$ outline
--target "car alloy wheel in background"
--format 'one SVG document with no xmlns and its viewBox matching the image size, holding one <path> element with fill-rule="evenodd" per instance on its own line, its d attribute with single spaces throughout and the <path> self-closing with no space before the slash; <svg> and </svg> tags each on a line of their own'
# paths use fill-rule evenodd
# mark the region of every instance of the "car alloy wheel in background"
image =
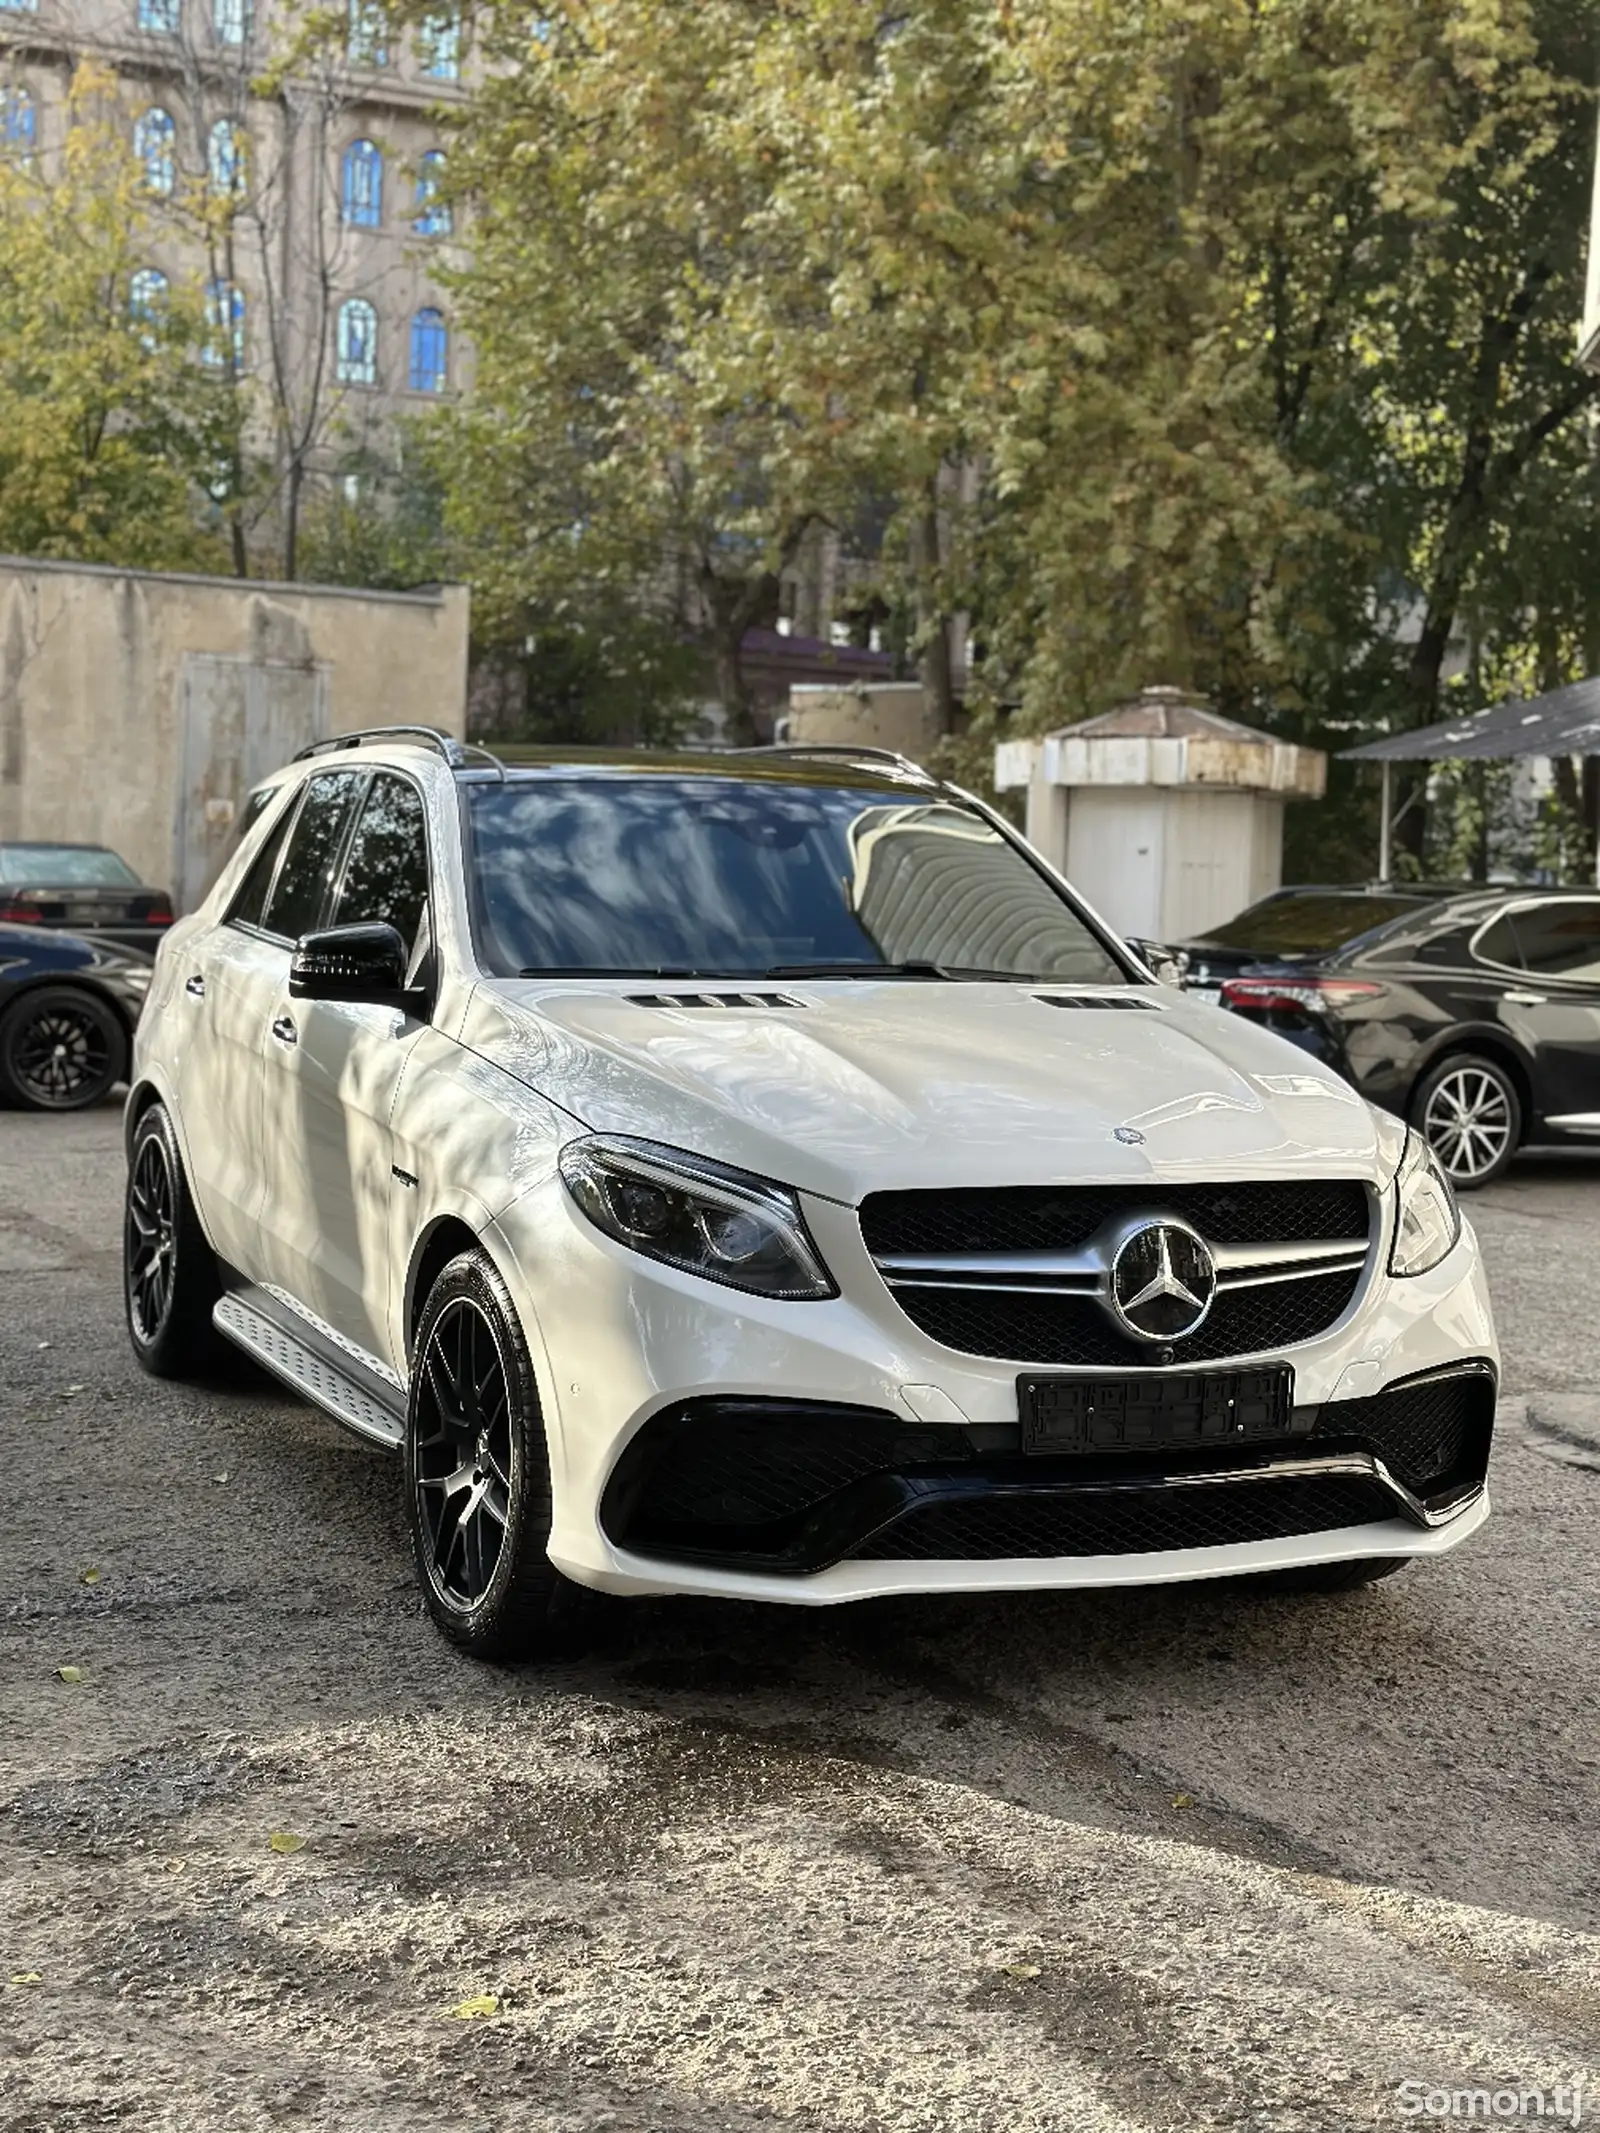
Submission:
<svg viewBox="0 0 1600 2133">
<path fill-rule="evenodd" d="M 1475 1189 L 1488 1183 L 1507 1168 L 1520 1140 L 1521 1108 L 1515 1087 L 1500 1066 L 1485 1058 L 1460 1055 L 1447 1059 L 1425 1079 L 1413 1107 L 1413 1122 L 1433 1147 L 1452 1183 L 1459 1189 Z"/>
<path fill-rule="evenodd" d="M 72 987 L 49 986 L 23 995 L 0 1020 L 0 1093 L 25 1106 L 45 1110 L 83 1109 L 102 1099 L 126 1072 L 127 1038 L 115 1009 L 89 992 Z"/>
</svg>

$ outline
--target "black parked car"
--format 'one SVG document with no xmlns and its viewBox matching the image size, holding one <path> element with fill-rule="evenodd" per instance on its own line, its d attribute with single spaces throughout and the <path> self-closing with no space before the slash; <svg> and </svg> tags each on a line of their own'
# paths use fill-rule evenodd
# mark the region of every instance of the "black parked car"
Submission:
<svg viewBox="0 0 1600 2133">
<path fill-rule="evenodd" d="M 0 924 L 37 926 L 91 934 L 121 946 L 136 948 L 152 956 L 175 917 L 169 893 L 149 887 L 117 853 L 103 846 L 53 842 L 0 841 Z"/>
<path fill-rule="evenodd" d="M 1287 1036 L 1338 1070 L 1371 1100 L 1407 1118 L 1429 1137 L 1458 1188 L 1477 1188 L 1501 1174 L 1521 1144 L 1575 1145 L 1600 1139 L 1600 891 L 1452 888 L 1400 885 L 1371 889 L 1326 887 L 1278 892 L 1203 938 L 1186 942 L 1188 987 Z"/>
<path fill-rule="evenodd" d="M 114 946 L 50 929 L 0 923 L 0 1101 L 43 1110 L 81 1109 L 103 1098 L 126 1074 L 132 1036 L 153 971 L 151 960 Z"/>
</svg>

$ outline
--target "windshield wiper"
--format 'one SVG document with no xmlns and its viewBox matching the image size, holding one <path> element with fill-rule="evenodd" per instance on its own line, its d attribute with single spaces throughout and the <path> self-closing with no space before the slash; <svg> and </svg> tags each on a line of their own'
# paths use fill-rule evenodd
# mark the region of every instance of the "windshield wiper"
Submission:
<svg viewBox="0 0 1600 2133">
<path fill-rule="evenodd" d="M 631 980 L 642 978 L 710 979 L 722 982 L 747 982 L 751 974 L 677 966 L 602 967 L 598 966 L 538 966 L 521 970 L 518 974 L 520 978 L 614 978 Z"/>
<path fill-rule="evenodd" d="M 836 978 L 890 978 L 905 977 L 951 981 L 978 980 L 999 980 L 1018 983 L 1039 982 L 1028 974 L 973 966 L 955 966 L 924 960 L 891 963 L 850 962 L 795 964 L 768 967 L 763 976 L 771 979 Z"/>
</svg>

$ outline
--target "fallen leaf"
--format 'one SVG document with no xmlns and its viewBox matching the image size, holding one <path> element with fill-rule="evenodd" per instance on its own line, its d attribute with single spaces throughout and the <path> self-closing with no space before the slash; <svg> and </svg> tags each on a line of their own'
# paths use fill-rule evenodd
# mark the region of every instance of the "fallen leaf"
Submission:
<svg viewBox="0 0 1600 2133">
<path fill-rule="evenodd" d="M 57 1677 L 66 1684 L 79 1684 L 83 1679 L 82 1669 L 75 1665 L 62 1665 L 56 1669 Z"/>
<path fill-rule="evenodd" d="M 451 2018 L 463 2020 L 486 2018 L 497 2013 L 500 2003 L 497 1995 L 485 1993 L 464 2000 L 449 2010 Z"/>
<path fill-rule="evenodd" d="M 1173 1796 L 1171 1804 L 1176 1809 L 1187 1809 L 1193 1807 L 1194 1803 L 1193 1797 L 1186 1793 L 1180 1793 Z"/>
<path fill-rule="evenodd" d="M 1019 1962 L 1003 1966 L 1003 1974 L 1014 1979 L 1029 1980 L 1039 1977 L 1042 1973 L 1041 1968 L 1038 1964 Z"/>
<path fill-rule="evenodd" d="M 269 1841 L 270 1849 L 277 1854 L 288 1855 L 297 1853 L 305 1847 L 308 1841 L 306 1837 L 297 1833 L 285 1831 L 275 1831 L 270 1834 Z"/>
<path fill-rule="evenodd" d="M 97 1567 L 90 1566 L 80 1572 L 79 1583 L 85 1586 L 93 1586 L 99 1582 L 101 1573 Z"/>
<path fill-rule="evenodd" d="M 46 1340 L 36 1343 L 36 1349 L 41 1352 L 51 1349 L 53 1345 L 52 1341 Z"/>
<path fill-rule="evenodd" d="M 229 1472 L 225 1471 L 212 1475 L 211 1480 L 217 1484 L 226 1484 L 230 1478 Z"/>
<path fill-rule="evenodd" d="M 42 1974 L 35 1972 L 19 1972 L 10 1974 L 9 1982 L 13 1985 L 18 1986 L 37 1984 L 42 1982 Z"/>
<path fill-rule="evenodd" d="M 82 1392 L 85 1388 L 83 1384 L 79 1383 L 69 1384 L 66 1388 L 66 1392 L 68 1396 L 72 1396 Z"/>
<path fill-rule="evenodd" d="M 165 1872 L 175 1874 L 180 1873 L 186 1870 L 187 1861 L 182 1858 L 173 1856 L 166 1859 L 163 1863 Z"/>
</svg>

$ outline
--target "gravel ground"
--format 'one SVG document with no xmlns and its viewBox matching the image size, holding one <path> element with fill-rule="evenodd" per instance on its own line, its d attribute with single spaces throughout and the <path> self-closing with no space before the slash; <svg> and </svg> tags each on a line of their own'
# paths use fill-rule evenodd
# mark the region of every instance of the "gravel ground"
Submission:
<svg viewBox="0 0 1600 2133">
<path fill-rule="evenodd" d="M 1341 2129 L 1402 2122 L 1397 2085 L 1553 2087 L 1600 2066 L 1600 1440 L 1590 1386 L 1600 1299 L 1600 1168 L 1532 1159 L 1471 1207 L 1491 1263 L 1508 1364 L 1489 1527 L 1447 1560 L 1343 1599 L 1267 1597 L 1240 1587 L 871 1605 L 819 1615 L 684 1603 L 619 1605 L 596 1656 L 555 1670 L 485 1669 L 448 1652 L 418 1604 L 392 1466 L 273 1388 L 155 1385 L 132 1366 L 120 1320 L 115 1243 L 122 1172 L 116 1112 L 55 1120 L 0 1113 L 0 1529 L 0 2126 L 8 2133 L 314 2128 L 743 2133 L 778 2127 L 880 2133 L 1108 2133 L 1176 2127 Z"/>
</svg>

